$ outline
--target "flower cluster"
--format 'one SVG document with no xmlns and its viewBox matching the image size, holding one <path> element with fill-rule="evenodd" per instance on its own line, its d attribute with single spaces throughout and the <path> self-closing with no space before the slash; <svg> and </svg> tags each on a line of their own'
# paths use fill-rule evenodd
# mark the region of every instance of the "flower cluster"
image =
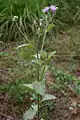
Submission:
<svg viewBox="0 0 80 120">
<path fill-rule="evenodd" d="M 52 13 L 53 12 L 54 12 L 59 8 L 53 5 L 52 5 L 48 7 L 45 7 L 42 11 L 45 13 L 49 11 L 50 9 Z"/>
</svg>

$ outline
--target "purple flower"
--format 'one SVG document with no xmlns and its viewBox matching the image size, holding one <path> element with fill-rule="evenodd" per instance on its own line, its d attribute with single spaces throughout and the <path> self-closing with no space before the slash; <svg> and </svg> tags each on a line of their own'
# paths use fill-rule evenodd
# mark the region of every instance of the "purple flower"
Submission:
<svg viewBox="0 0 80 120">
<path fill-rule="evenodd" d="M 58 9 L 57 8 L 56 6 L 50 6 L 51 11 L 54 12 Z"/>
<path fill-rule="evenodd" d="M 51 8 L 50 7 L 46 7 L 42 10 L 45 14 L 45 12 L 49 12 L 47 11 Z"/>
<path fill-rule="evenodd" d="M 54 12 L 59 8 L 53 5 L 49 6 L 51 7 L 45 7 L 42 11 L 45 13 L 49 11 L 50 9 L 53 13 Z"/>
</svg>

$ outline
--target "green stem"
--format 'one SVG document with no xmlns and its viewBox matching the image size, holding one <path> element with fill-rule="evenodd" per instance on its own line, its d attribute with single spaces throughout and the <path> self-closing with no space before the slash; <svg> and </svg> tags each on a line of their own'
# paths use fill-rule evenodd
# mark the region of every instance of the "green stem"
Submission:
<svg viewBox="0 0 80 120">
<path fill-rule="evenodd" d="M 41 49 L 41 53 L 44 47 L 45 40 L 46 36 L 46 30 L 45 30 L 43 38 L 42 46 Z"/>
<path fill-rule="evenodd" d="M 46 35 L 47 31 L 46 31 L 49 25 L 53 18 L 54 14 L 53 14 L 50 20 L 48 21 L 46 17 L 46 24 L 44 33 L 42 45 L 41 50 L 41 53 L 44 47 Z"/>
<path fill-rule="evenodd" d="M 40 97 L 38 93 L 38 100 L 37 105 L 38 103 L 38 109 L 37 120 L 39 120 L 40 117 L 39 112 L 39 108 L 40 102 L 39 104 Z M 37 77 L 39 83 L 39 75 L 40 77 L 39 71 L 39 67 L 37 70 Z M 37 47 L 37 58 L 39 61 L 39 56 L 38 49 Z M 37 42 L 37 44 L 38 44 L 38 43 Z"/>
<path fill-rule="evenodd" d="M 38 106 L 38 110 L 37 119 L 39 120 L 40 117 L 39 112 L 39 108 L 40 102 L 39 104 L 40 96 L 38 93 L 38 103 L 37 101 Z M 38 76 L 38 83 L 39 81 L 39 68 L 37 72 Z"/>
<path fill-rule="evenodd" d="M 41 81 L 44 76 L 45 72 L 45 70 L 46 66 L 44 66 L 41 77 Z"/>
<path fill-rule="evenodd" d="M 40 96 L 38 94 L 38 110 L 37 119 L 39 120 L 40 117 L 39 110 L 40 112 L 39 108 L 40 110 L 39 105 L 40 105 L 39 100 Z"/>
<path fill-rule="evenodd" d="M 42 42 L 41 51 L 41 53 L 44 47 L 45 40 L 46 36 L 46 30 L 48 25 L 47 20 L 46 18 L 46 24 L 44 33 Z"/>
<path fill-rule="evenodd" d="M 11 0 L 11 7 L 10 5 L 11 12 L 11 16 L 12 18 L 12 13 L 13 1 Z"/>
</svg>

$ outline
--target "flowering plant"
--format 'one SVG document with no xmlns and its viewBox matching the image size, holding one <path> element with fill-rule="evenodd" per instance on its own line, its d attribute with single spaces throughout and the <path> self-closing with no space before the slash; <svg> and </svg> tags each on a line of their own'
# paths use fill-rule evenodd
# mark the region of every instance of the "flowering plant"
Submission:
<svg viewBox="0 0 80 120">
<path fill-rule="evenodd" d="M 28 88 L 26 89 L 32 90 L 34 94 L 35 95 L 32 95 L 37 97 L 32 97 L 32 98 L 34 102 L 31 106 L 31 108 L 27 111 L 24 113 L 23 119 L 25 120 L 29 120 L 33 119 L 37 112 L 37 120 L 40 120 L 40 114 L 39 116 L 40 108 L 40 103 L 41 105 L 44 101 L 49 100 L 51 100 L 57 98 L 53 95 L 49 94 L 46 93 L 45 87 L 46 89 L 45 84 L 45 77 L 46 71 L 47 71 L 50 64 L 51 57 L 57 52 L 53 51 L 49 54 L 48 54 L 45 49 L 44 51 L 44 46 L 46 38 L 47 31 L 48 32 L 53 28 L 53 24 L 49 23 L 52 21 L 53 15 L 52 16 L 48 21 L 48 19 L 45 15 L 45 13 L 44 15 L 44 19 L 45 23 L 43 26 L 42 22 L 42 18 L 40 21 L 40 24 L 38 25 L 40 25 L 37 31 L 38 31 L 37 34 L 38 37 L 36 42 L 34 43 L 36 44 L 30 43 L 32 42 L 27 39 L 28 44 L 24 44 L 17 47 L 19 55 L 25 59 L 27 64 L 26 63 L 29 72 L 30 72 L 29 69 L 30 67 L 32 72 L 37 71 L 34 73 L 34 77 L 36 80 L 31 84 L 32 83 L 28 84 L 24 84 L 23 86 Z M 50 7 L 46 7 L 42 10 L 43 12 L 44 13 L 48 12 L 50 10 L 54 13 L 57 9 L 57 7 L 51 5 Z M 40 45 L 41 38 L 42 36 L 42 42 L 40 47 Z M 40 32 L 43 31 L 43 33 Z"/>
</svg>

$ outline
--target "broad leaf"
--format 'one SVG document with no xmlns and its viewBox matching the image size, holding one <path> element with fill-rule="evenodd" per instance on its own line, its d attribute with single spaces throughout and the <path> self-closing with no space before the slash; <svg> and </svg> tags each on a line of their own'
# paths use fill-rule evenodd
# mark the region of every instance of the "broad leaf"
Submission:
<svg viewBox="0 0 80 120">
<path fill-rule="evenodd" d="M 23 120 L 32 120 L 36 114 L 38 110 L 38 106 L 36 105 L 32 105 L 30 109 L 25 112 L 23 116 Z"/>
<path fill-rule="evenodd" d="M 37 82 L 36 80 L 33 84 L 33 86 L 35 89 L 36 93 L 37 93 L 43 96 L 45 93 L 45 81 Z"/>
<path fill-rule="evenodd" d="M 53 98 L 53 100 L 57 98 L 53 95 L 49 94 L 45 94 L 42 100 L 42 102 L 48 100 L 52 100 Z"/>
<path fill-rule="evenodd" d="M 18 50 L 19 48 L 18 52 L 19 56 L 25 59 L 25 60 L 29 60 L 33 59 L 33 55 L 35 54 L 35 49 L 34 51 L 33 45 L 29 44 L 24 44 L 17 47 Z"/>
</svg>

